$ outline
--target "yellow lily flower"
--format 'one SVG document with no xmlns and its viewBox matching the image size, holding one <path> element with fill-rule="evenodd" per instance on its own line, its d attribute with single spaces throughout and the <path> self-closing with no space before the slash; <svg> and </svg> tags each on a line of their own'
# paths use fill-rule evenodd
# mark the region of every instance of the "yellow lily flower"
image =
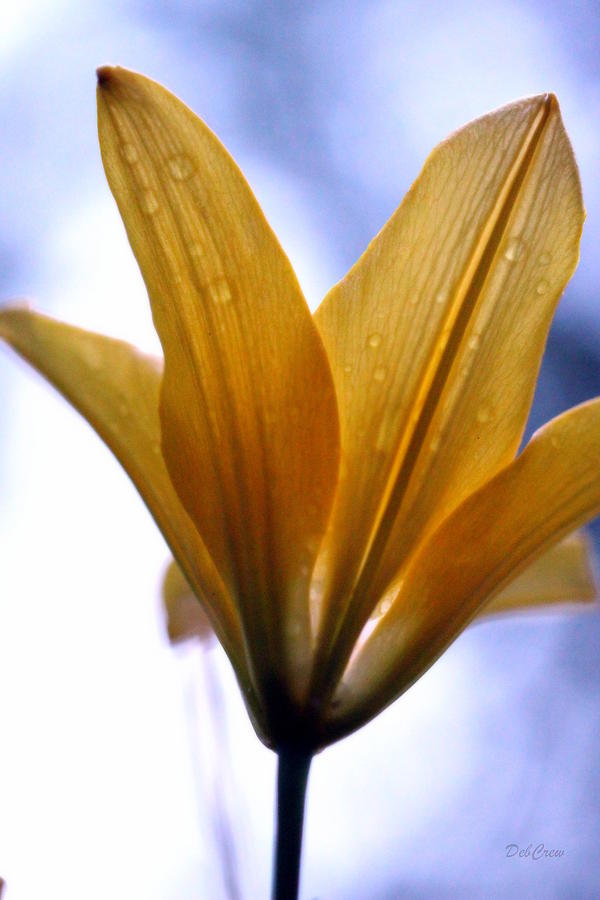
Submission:
<svg viewBox="0 0 600 900">
<path fill-rule="evenodd" d="M 516 459 L 553 310 L 576 265 L 584 216 L 577 167 L 553 95 L 523 99 L 469 124 L 435 148 L 401 206 L 312 317 L 291 267 L 237 166 L 210 130 L 181 102 L 156 83 L 119 67 L 98 70 L 98 121 L 103 164 L 147 287 L 165 362 L 143 355 L 132 347 L 13 306 L 0 313 L 0 334 L 79 409 L 115 453 L 141 493 L 232 662 L 257 732 L 275 750 L 309 755 L 362 725 L 407 689 L 475 617 L 531 565 L 528 585 L 536 584 L 536 558 L 558 564 L 585 600 L 594 592 L 585 552 L 569 556 L 550 548 L 600 510 L 600 399 L 570 410 L 541 429 Z"/>
<path fill-rule="evenodd" d="M 292 742 L 316 750 L 371 718 L 422 674 L 475 615 L 527 565 L 600 508 L 600 401 L 592 401 L 559 417 L 539 432 L 516 460 L 552 312 L 576 264 L 584 215 L 577 169 L 554 96 L 540 96 L 514 103 L 466 126 L 436 148 L 400 207 L 345 278 L 332 289 L 312 318 L 288 261 L 237 166 L 210 130 L 178 99 L 147 78 L 118 67 L 98 70 L 98 121 L 103 164 L 149 292 L 154 320 L 164 350 L 164 364 L 118 341 L 83 331 L 19 307 L 5 307 L 0 314 L 1 336 L 36 367 L 86 416 L 120 460 L 143 496 L 231 660 L 259 734 L 273 748 Z"/>
</svg>

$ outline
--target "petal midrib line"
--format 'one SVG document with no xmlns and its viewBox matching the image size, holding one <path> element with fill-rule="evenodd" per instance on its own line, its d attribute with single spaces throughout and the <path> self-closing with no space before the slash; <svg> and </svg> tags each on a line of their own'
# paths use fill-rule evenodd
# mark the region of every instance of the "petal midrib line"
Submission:
<svg viewBox="0 0 600 900">
<path fill-rule="evenodd" d="M 553 95 L 546 95 L 527 133 L 455 290 L 455 295 L 439 333 L 437 343 L 426 365 L 412 409 L 407 418 L 407 425 L 394 456 L 394 460 L 365 548 L 354 586 L 347 601 L 344 615 L 338 618 L 337 633 L 329 636 L 315 664 L 312 693 L 320 698 L 330 697 L 349 660 L 354 645 L 378 598 L 373 598 L 371 588 L 386 550 L 392 530 L 402 506 L 410 480 L 466 331 L 475 311 L 502 241 L 508 229 L 512 214 L 550 117 L 557 104 Z"/>
</svg>

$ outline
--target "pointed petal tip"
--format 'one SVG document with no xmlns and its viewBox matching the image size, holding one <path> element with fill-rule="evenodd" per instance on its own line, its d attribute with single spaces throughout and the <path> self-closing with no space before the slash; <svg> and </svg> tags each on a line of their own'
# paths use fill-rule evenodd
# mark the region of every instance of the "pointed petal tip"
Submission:
<svg viewBox="0 0 600 900">
<path fill-rule="evenodd" d="M 544 119 L 547 119 L 554 115 L 560 115 L 560 107 L 556 95 L 552 92 L 545 92 L 541 94 L 533 96 L 531 99 L 539 110 L 543 112 Z"/>
<path fill-rule="evenodd" d="M 97 84 L 99 89 L 105 91 L 113 90 L 140 77 L 138 74 L 126 68 L 120 66 L 106 65 L 96 68 Z"/>
<path fill-rule="evenodd" d="M 30 299 L 17 297 L 0 303 L 0 314 L 2 314 L 16 310 L 20 311 L 24 310 L 30 310 L 34 307 Z"/>
<path fill-rule="evenodd" d="M 113 105 L 113 101 L 120 102 L 126 100 L 139 102 L 142 98 L 147 85 L 152 80 L 133 70 L 120 66 L 104 65 L 96 68 L 97 84 L 97 94 L 98 100 Z"/>
<path fill-rule="evenodd" d="M 556 108 L 559 106 L 556 95 L 552 91 L 547 91 L 542 93 L 526 96 L 522 99 L 526 102 L 536 103 L 546 107 L 548 110 Z"/>
<path fill-rule="evenodd" d="M 553 116 L 561 116 L 560 106 L 556 95 L 552 92 L 547 92 L 540 96 L 542 108 L 543 107 L 545 116 L 547 119 Z"/>
<path fill-rule="evenodd" d="M 114 67 L 105 65 L 97 68 L 96 73 L 98 86 L 101 88 L 105 87 L 109 84 L 112 79 L 114 75 Z"/>
<path fill-rule="evenodd" d="M 8 324 L 15 314 L 18 315 L 24 312 L 33 312 L 33 305 L 29 300 L 19 298 L 0 304 L 0 336 L 7 339 L 9 335 L 9 331 Z"/>
</svg>

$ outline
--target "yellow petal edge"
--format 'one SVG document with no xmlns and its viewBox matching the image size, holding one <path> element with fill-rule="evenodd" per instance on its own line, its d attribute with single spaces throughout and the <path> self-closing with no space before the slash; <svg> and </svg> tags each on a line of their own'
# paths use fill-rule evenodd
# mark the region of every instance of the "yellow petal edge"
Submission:
<svg viewBox="0 0 600 900">
<path fill-rule="evenodd" d="M 483 607 L 473 623 L 484 621 L 490 617 L 518 612 L 545 612 L 555 609 L 561 609 L 571 604 L 590 604 L 599 598 L 591 542 L 586 533 L 578 532 L 569 536 L 545 552 L 489 601 Z"/>
</svg>

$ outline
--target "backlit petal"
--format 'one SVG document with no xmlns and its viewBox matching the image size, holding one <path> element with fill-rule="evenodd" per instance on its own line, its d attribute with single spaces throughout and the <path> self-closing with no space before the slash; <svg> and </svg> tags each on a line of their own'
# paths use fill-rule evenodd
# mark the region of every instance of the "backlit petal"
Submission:
<svg viewBox="0 0 600 900">
<path fill-rule="evenodd" d="M 388 612 L 381 617 L 350 666 L 333 707 L 331 732 L 341 736 L 369 719 L 408 688 L 433 663 L 493 595 L 503 588 L 551 545 L 600 511 L 600 398 L 571 410 L 538 431 L 521 455 L 457 508 L 419 549 Z"/>
<path fill-rule="evenodd" d="M 329 355 L 339 397 L 342 444 L 341 478 L 327 543 L 330 584 L 326 588 L 322 643 L 340 665 L 376 602 L 420 540 L 460 502 L 515 456 L 527 416 L 549 324 L 559 297 L 576 264 L 583 217 L 579 178 L 554 96 L 541 96 L 517 102 L 470 124 L 441 144 L 432 154 L 401 206 L 343 281 L 327 297 L 315 315 Z"/>
<path fill-rule="evenodd" d="M 159 395 L 162 372 L 162 360 L 143 354 L 128 344 L 70 326 L 21 307 L 4 307 L 0 312 L 0 336 L 57 388 L 89 422 L 119 460 L 144 500 L 198 597 L 202 598 L 217 634 L 231 659 L 247 699 L 257 710 L 258 706 L 250 688 L 243 642 L 237 615 L 208 553 L 172 485 L 160 451 Z"/>
<path fill-rule="evenodd" d="M 167 466 L 180 497 L 199 530 L 229 590 L 236 599 L 250 646 L 256 650 L 254 664 L 264 684 L 275 678 L 292 693 L 301 693 L 311 649 L 307 597 L 310 574 L 327 519 L 338 470 L 338 424 L 333 382 L 323 346 L 292 269 L 240 171 L 211 131 L 180 100 L 152 81 L 122 69 L 100 69 L 99 74 L 99 132 L 104 166 L 150 295 L 154 320 L 166 357 L 161 400 L 162 444 Z"/>
<path fill-rule="evenodd" d="M 210 643 L 214 634 L 208 618 L 203 608 L 178 564 L 173 559 L 168 566 L 163 581 L 162 592 L 166 615 L 167 634 L 172 643 L 195 639 L 201 641 L 204 645 Z"/>
<path fill-rule="evenodd" d="M 488 603 L 483 606 L 474 623 L 499 614 L 527 611 L 542 611 L 571 603 L 588 603 L 598 599 L 598 591 L 594 576 L 590 542 L 584 533 L 580 532 L 566 538 L 545 552 L 513 580 Z"/>
</svg>

